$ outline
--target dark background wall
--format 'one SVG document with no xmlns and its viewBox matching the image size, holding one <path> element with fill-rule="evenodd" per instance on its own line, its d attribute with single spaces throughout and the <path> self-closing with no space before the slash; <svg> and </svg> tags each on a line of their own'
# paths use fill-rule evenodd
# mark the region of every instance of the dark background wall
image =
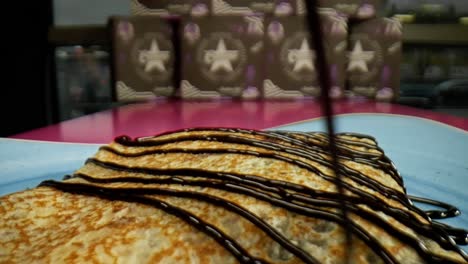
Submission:
<svg viewBox="0 0 468 264">
<path fill-rule="evenodd" d="M 55 81 L 55 72 L 50 72 L 54 50 L 48 46 L 47 32 L 51 26 L 62 26 L 96 24 L 105 24 L 108 16 L 116 14 L 126 15 L 130 13 L 129 6 L 129 0 L 102 0 L 98 1 L 90 0 L 44 0 L 40 1 L 9 1 L 8 7 L 4 6 L 3 26 L 0 30 L 2 37 L 2 63 L 2 86 L 0 96 L 0 138 L 32 129 L 48 125 L 52 122 L 54 111 L 53 103 L 55 102 L 56 92 L 51 90 Z"/>
<path fill-rule="evenodd" d="M 3 33 L 2 40 L 3 44 L 2 61 L 3 77 L 1 99 L 1 111 L 0 136 L 5 136 L 45 125 L 47 121 L 46 76 L 47 32 L 48 28 L 52 23 L 52 0 L 43 0 L 41 1 L 11 1 L 8 8 L 1 8 L 5 12 L 10 14 L 3 14 L 9 20 L 3 24 Z"/>
</svg>

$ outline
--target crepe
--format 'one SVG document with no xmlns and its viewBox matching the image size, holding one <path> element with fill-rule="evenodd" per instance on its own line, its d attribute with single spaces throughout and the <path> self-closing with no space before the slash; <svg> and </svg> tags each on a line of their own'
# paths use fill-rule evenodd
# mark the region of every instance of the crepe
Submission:
<svg viewBox="0 0 468 264">
<path fill-rule="evenodd" d="M 200 128 L 183 130 L 151 137 L 134 139 L 124 136 L 103 147 L 72 175 L 65 177 L 63 181 L 46 181 L 36 188 L 0 197 L 0 263 L 259 263 L 365 263 L 467 263 L 467 256 L 456 244 L 466 238 L 466 231 L 443 225 L 431 220 L 426 213 L 414 206 L 407 194 L 401 177 L 391 161 L 373 138 L 365 135 L 346 133 L 336 135 L 338 161 L 342 189 L 338 187 L 328 147 L 328 137 L 325 133 L 276 131 L 268 132 L 238 129 L 215 129 Z"/>
</svg>

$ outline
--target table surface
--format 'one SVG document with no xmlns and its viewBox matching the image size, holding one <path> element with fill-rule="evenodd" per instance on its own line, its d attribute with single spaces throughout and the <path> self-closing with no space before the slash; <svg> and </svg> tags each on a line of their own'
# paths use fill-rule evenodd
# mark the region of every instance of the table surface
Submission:
<svg viewBox="0 0 468 264">
<path fill-rule="evenodd" d="M 84 143 L 107 143 L 113 140 L 116 136 L 125 135 L 133 137 L 149 136 L 168 131 L 192 127 L 236 127 L 254 129 L 265 129 L 306 120 L 320 118 L 322 114 L 320 103 L 315 100 L 281 101 L 208 101 L 204 102 L 176 101 L 155 101 L 133 104 L 85 116 L 12 136 L 12 138 L 49 141 Z M 468 119 L 400 105 L 370 101 L 361 99 L 338 101 L 334 103 L 334 111 L 335 115 L 367 113 L 402 115 L 425 118 L 464 130 L 468 130 Z"/>
</svg>

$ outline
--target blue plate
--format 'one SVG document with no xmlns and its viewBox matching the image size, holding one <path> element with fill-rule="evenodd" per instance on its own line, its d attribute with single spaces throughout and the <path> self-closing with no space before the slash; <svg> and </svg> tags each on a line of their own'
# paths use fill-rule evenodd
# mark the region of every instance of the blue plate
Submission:
<svg viewBox="0 0 468 264">
<path fill-rule="evenodd" d="M 409 194 L 433 199 L 446 202 L 456 206 L 462 211 L 462 215 L 455 218 L 443 220 L 443 222 L 468 230 L 468 132 L 436 122 L 424 119 L 405 116 L 372 114 L 352 114 L 336 116 L 337 130 L 343 132 L 353 132 L 366 134 L 374 136 L 389 157 L 393 160 L 404 179 Z M 54 143 L 5 139 L 0 139 L 0 196 L 6 194 L 33 187 L 42 181 L 48 179 L 60 179 L 65 175 L 71 173 L 84 164 L 85 160 L 97 151 L 98 145 L 84 144 Z M 303 131 L 326 131 L 321 118 L 278 127 L 272 129 Z"/>
<path fill-rule="evenodd" d="M 44 180 L 50 179 L 54 179 L 58 180 L 63 178 L 63 176 L 71 173 L 78 168 L 84 165 L 87 158 L 95 154 L 99 146 L 91 144 L 56 143 L 37 141 L 9 139 L 0 138 L 0 196 L 10 193 L 34 187 Z"/>
</svg>

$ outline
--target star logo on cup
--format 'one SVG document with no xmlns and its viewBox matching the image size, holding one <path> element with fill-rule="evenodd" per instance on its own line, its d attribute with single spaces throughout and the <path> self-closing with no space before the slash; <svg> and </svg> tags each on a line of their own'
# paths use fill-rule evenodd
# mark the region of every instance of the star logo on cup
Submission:
<svg viewBox="0 0 468 264">
<path fill-rule="evenodd" d="M 315 52 L 314 51 L 310 49 L 309 45 L 306 39 L 304 38 L 299 49 L 290 49 L 288 52 L 288 61 L 289 63 L 294 65 L 292 71 L 297 73 L 302 71 L 305 70 L 312 72 L 315 70 L 314 65 L 315 56 Z"/>
<path fill-rule="evenodd" d="M 236 61 L 239 56 L 239 51 L 235 50 L 227 50 L 225 42 L 223 38 L 218 41 L 216 50 L 206 50 L 204 56 L 204 62 L 210 65 L 210 72 L 217 72 L 221 70 L 228 72 L 232 72 L 233 70 L 232 62 Z"/>
<path fill-rule="evenodd" d="M 161 72 L 165 72 L 166 68 L 164 63 L 168 61 L 170 57 L 169 51 L 160 50 L 157 40 L 153 39 L 151 43 L 150 49 L 146 50 L 142 50 L 139 52 L 138 59 L 141 64 L 144 65 L 144 72 L 150 72 L 155 69 Z"/>
<path fill-rule="evenodd" d="M 355 44 L 355 45 L 352 51 L 348 54 L 349 62 L 347 70 L 350 71 L 359 71 L 363 73 L 365 73 L 369 72 L 368 65 L 366 64 L 370 62 L 374 59 L 375 55 L 375 51 L 364 51 L 362 46 L 361 41 L 358 40 Z"/>
</svg>

